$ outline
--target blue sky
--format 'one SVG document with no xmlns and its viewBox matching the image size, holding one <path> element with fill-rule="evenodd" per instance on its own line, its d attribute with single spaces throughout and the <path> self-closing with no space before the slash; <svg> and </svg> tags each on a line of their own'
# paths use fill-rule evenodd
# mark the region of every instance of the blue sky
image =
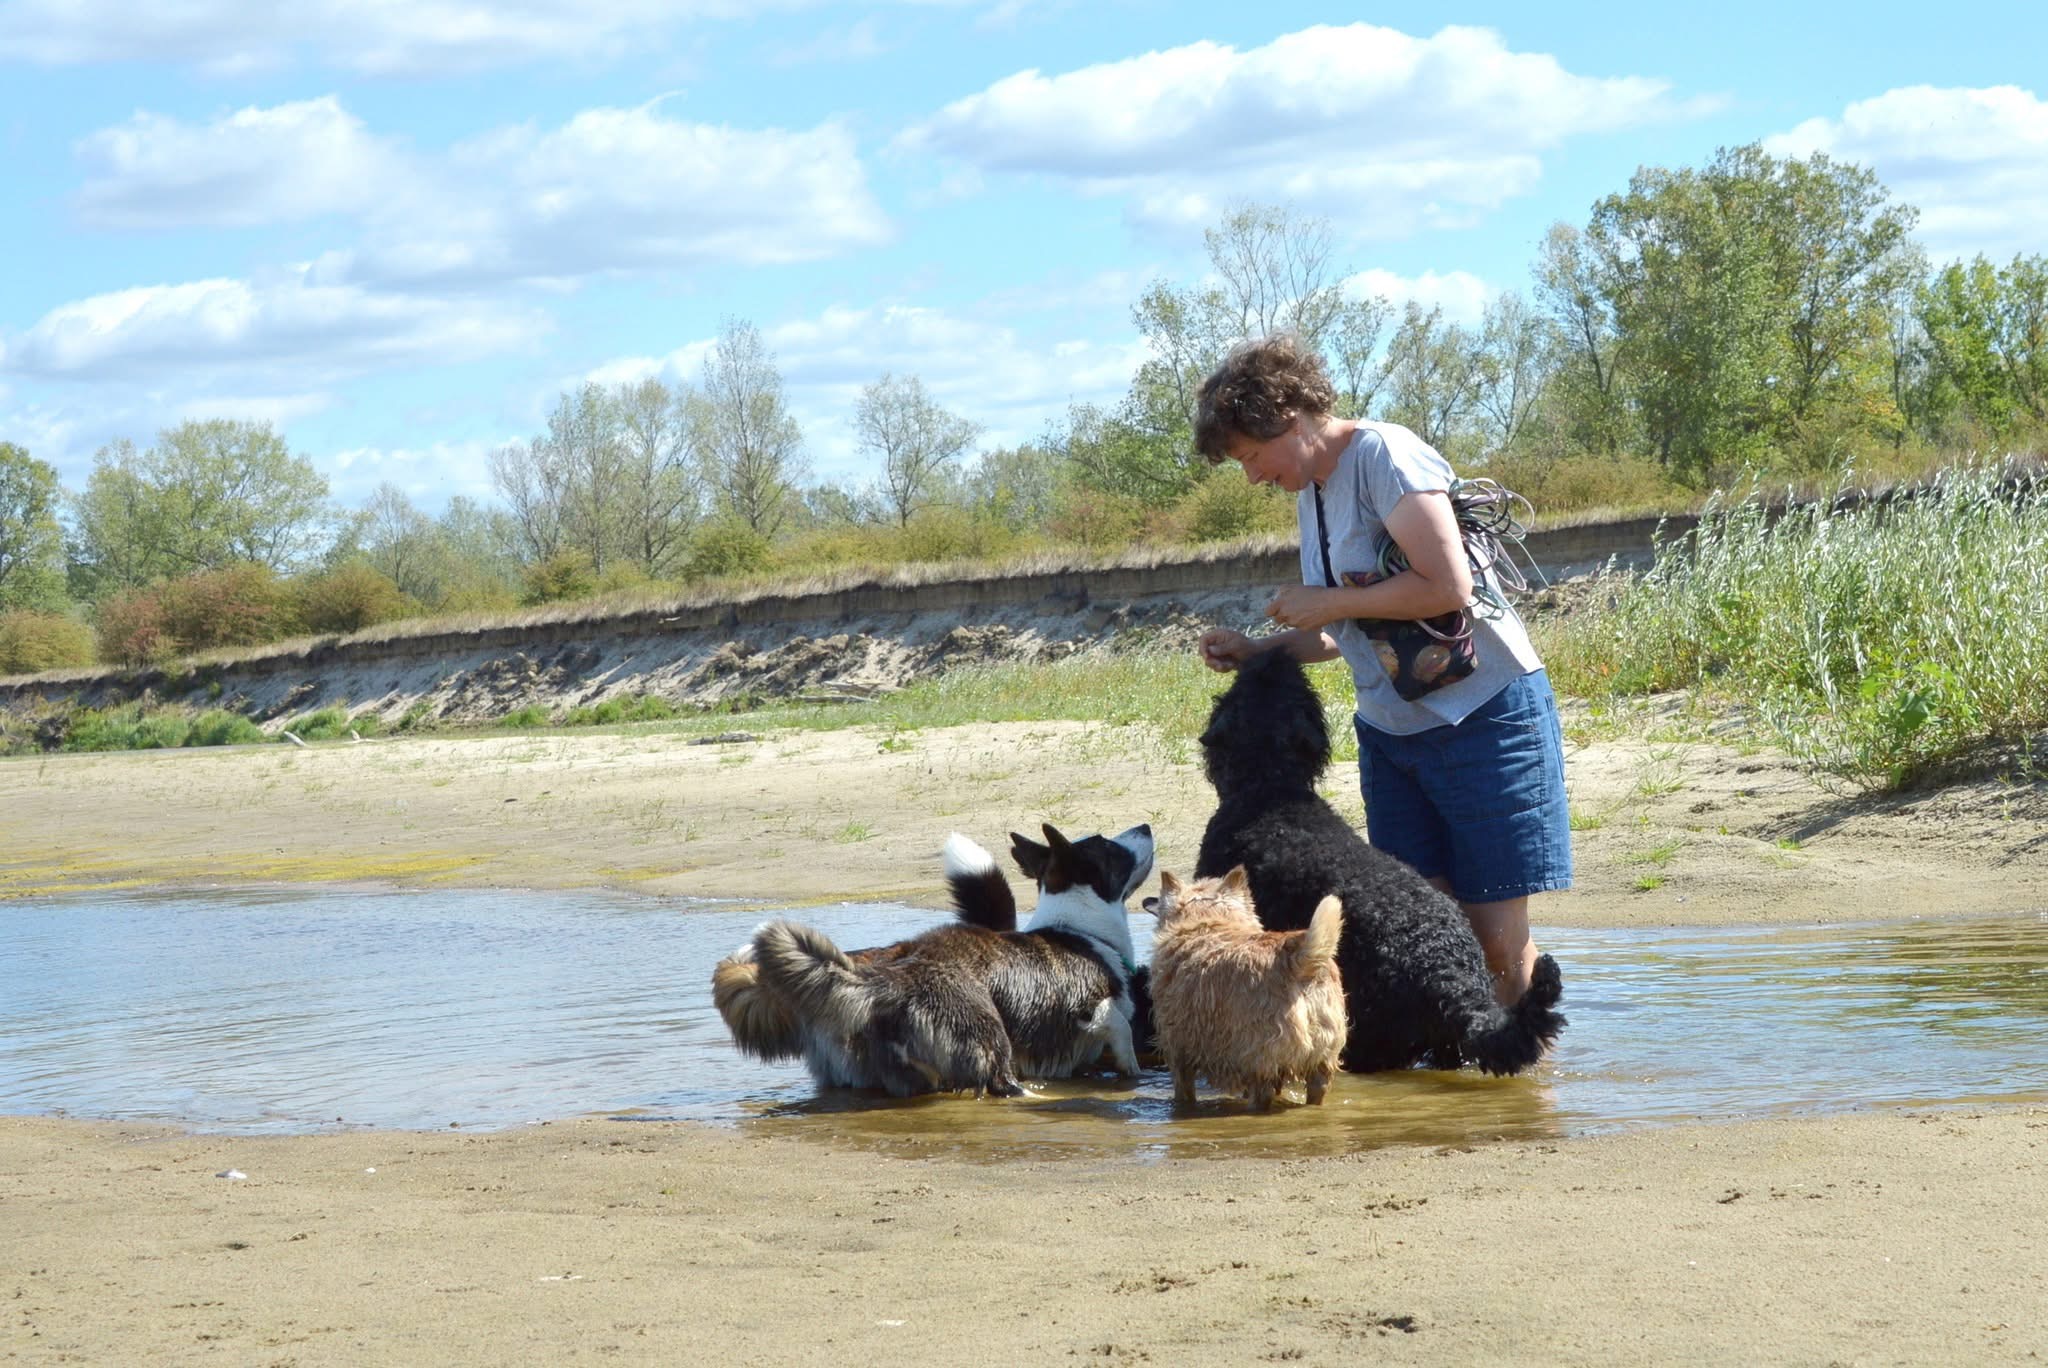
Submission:
<svg viewBox="0 0 2048 1368">
<path fill-rule="evenodd" d="M 723 319 L 749 319 L 775 352 L 817 478 L 859 484 L 874 474 L 848 433 L 859 388 L 886 373 L 913 374 L 998 446 L 1033 439 L 1072 401 L 1117 399 L 1142 353 L 1129 308 L 1150 279 L 1194 282 L 1204 269 L 1200 235 L 1233 200 L 1283 204 L 1332 220 L 1351 289 L 1434 302 L 1468 320 L 1500 289 L 1525 289 L 1536 244 L 1553 221 L 1578 223 L 1640 165 L 1698 165 L 1718 147 L 1761 139 L 1777 153 L 1826 152 L 1869 165 L 1923 215 L 1920 237 L 1935 257 L 2048 251 L 2048 6 L 1863 5 L 1845 20 L 1745 0 L 1618 25 L 1612 6 L 1200 4 L 1129 0 L 909 0 L 851 5 L 812 0 L 223 0 L 0 0 L 0 261 L 0 430 L 81 488 L 99 446 L 197 416 L 271 419 L 352 506 L 388 480 L 431 509 L 455 494 L 490 497 L 486 453 L 534 432 L 563 388 L 654 373 L 692 381 Z"/>
</svg>

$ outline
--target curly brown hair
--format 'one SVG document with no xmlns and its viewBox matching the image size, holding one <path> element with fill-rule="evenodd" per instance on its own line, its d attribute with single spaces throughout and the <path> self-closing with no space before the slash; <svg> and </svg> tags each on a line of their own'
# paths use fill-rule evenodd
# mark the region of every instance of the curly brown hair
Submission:
<svg viewBox="0 0 2048 1368">
<path fill-rule="evenodd" d="M 1333 411 L 1337 395 L 1319 354 L 1288 333 L 1239 343 L 1203 382 L 1198 391 L 1194 436 L 1195 449 L 1214 465 L 1229 459 L 1228 445 L 1234 436 L 1263 441 L 1283 434 L 1297 417 L 1321 418 Z"/>
</svg>

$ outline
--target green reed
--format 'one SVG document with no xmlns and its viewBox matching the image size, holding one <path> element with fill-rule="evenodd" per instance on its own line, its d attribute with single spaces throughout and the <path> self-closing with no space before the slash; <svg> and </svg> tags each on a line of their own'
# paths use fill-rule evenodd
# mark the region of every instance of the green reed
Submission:
<svg viewBox="0 0 2048 1368">
<path fill-rule="evenodd" d="M 2048 492 L 1979 465 L 1950 469 L 1912 497 L 1856 503 L 1847 499 L 1777 507 L 1759 491 L 1709 506 L 1693 536 L 1661 545 L 1653 569 L 1637 577 L 1617 577 L 1589 606 L 1538 626 L 1539 645 L 1560 691 L 1586 699 L 1685 688 L 1751 706 L 1764 733 L 1819 771 L 1859 787 L 1895 788 L 1988 744 L 2023 742 L 2048 723 Z"/>
</svg>

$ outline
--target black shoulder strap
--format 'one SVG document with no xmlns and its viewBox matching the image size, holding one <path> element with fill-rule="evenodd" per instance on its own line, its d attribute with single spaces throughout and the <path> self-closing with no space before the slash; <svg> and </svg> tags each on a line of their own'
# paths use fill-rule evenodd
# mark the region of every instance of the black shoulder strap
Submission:
<svg viewBox="0 0 2048 1368">
<path fill-rule="evenodd" d="M 1325 515 L 1320 486 L 1311 482 L 1316 512 L 1317 533 L 1319 539 L 1322 565 L 1326 587 L 1337 587 L 1337 581 L 1333 571 Z"/>
</svg>

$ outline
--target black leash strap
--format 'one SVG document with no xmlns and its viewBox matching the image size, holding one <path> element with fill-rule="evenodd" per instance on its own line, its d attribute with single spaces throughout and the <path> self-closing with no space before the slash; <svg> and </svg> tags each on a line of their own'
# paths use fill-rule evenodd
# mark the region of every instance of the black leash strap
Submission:
<svg viewBox="0 0 2048 1368">
<path fill-rule="evenodd" d="M 1319 486 L 1312 482 L 1311 487 L 1315 503 L 1317 527 L 1322 564 L 1326 587 L 1337 587 L 1338 583 L 1333 571 L 1323 503 Z"/>
</svg>

